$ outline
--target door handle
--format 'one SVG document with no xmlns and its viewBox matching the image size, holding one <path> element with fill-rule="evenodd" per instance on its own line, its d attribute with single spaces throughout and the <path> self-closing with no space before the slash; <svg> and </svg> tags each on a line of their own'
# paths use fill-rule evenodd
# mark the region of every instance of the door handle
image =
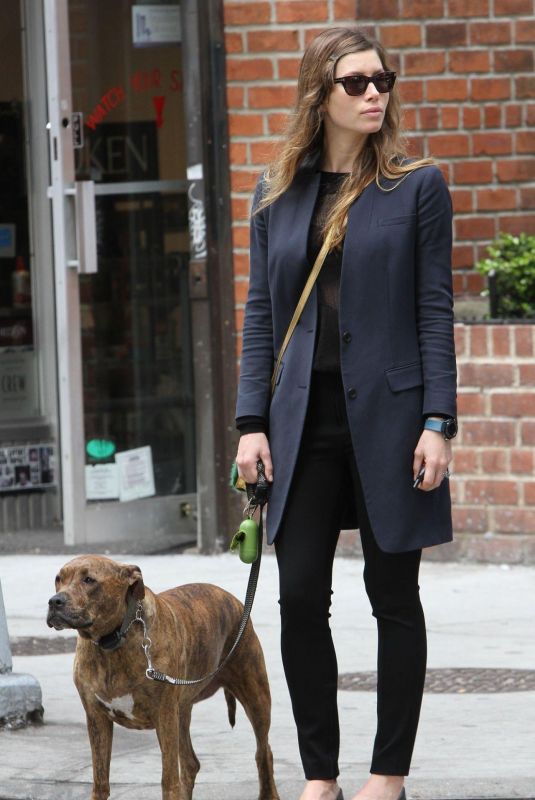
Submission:
<svg viewBox="0 0 535 800">
<path fill-rule="evenodd" d="M 73 188 L 66 188 L 64 192 L 66 196 L 74 198 L 74 211 L 71 204 L 67 209 L 68 217 L 71 221 L 69 238 L 70 242 L 70 248 L 74 257 L 68 259 L 67 266 L 74 268 L 81 274 L 96 274 L 98 270 L 96 226 L 95 191 L 95 185 L 92 180 L 76 181 Z"/>
</svg>

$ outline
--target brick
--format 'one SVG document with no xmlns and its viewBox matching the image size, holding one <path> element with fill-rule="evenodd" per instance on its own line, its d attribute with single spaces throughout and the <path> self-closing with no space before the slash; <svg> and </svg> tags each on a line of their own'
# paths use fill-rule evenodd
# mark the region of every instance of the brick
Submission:
<svg viewBox="0 0 535 800">
<path fill-rule="evenodd" d="M 489 330 L 488 326 L 481 325 L 483 326 L 471 326 L 470 330 L 471 334 L 470 339 L 470 354 L 473 356 L 486 356 L 490 352 L 488 348 L 488 336 Z"/>
<path fill-rule="evenodd" d="M 381 26 L 381 43 L 388 48 L 400 48 L 421 45 L 421 28 L 419 24 L 405 24 L 403 25 L 387 25 Z"/>
<path fill-rule="evenodd" d="M 469 24 L 469 33 L 470 43 L 478 45 L 485 44 L 507 44 L 512 41 L 511 30 L 511 24 L 508 22 L 475 22 Z"/>
<path fill-rule="evenodd" d="M 533 4 L 532 0 L 495 0 L 494 12 L 496 16 L 506 16 L 510 17 L 515 15 L 524 14 L 529 14 L 533 12 Z"/>
<path fill-rule="evenodd" d="M 236 192 L 250 192 L 254 189 L 258 180 L 258 172 L 254 172 L 243 170 L 231 170 L 230 177 L 231 191 Z"/>
<path fill-rule="evenodd" d="M 515 434 L 513 422 L 490 420 L 492 421 L 464 421 L 462 427 L 462 442 L 464 446 L 510 446 L 514 444 Z"/>
<path fill-rule="evenodd" d="M 247 300 L 249 284 L 248 280 L 234 280 L 234 298 L 236 304 L 245 304 Z"/>
<path fill-rule="evenodd" d="M 511 533 L 533 533 L 535 530 L 535 510 L 521 509 L 495 509 L 494 513 L 495 527 L 496 532 Z"/>
<path fill-rule="evenodd" d="M 460 391 L 457 398 L 458 411 L 459 415 L 466 416 L 485 416 L 485 397 L 479 393 L 472 392 Z"/>
<path fill-rule="evenodd" d="M 480 460 L 483 473 L 495 474 L 507 472 L 507 451 L 502 448 L 495 448 L 493 449 L 484 449 L 480 451 Z"/>
<path fill-rule="evenodd" d="M 234 196 L 231 200 L 231 213 L 233 221 L 244 220 L 248 220 L 250 211 L 250 201 L 243 198 L 235 198 Z"/>
<path fill-rule="evenodd" d="M 432 47 L 448 47 L 456 45 L 463 45 L 467 43 L 467 27 L 466 23 L 460 23 L 454 22 L 452 23 L 441 23 L 435 24 L 431 23 L 426 26 L 426 38 L 427 46 Z"/>
<path fill-rule="evenodd" d="M 528 125 L 535 126 L 535 103 L 533 104 L 523 104 L 520 108 L 524 107 L 526 110 L 526 121 Z"/>
<path fill-rule="evenodd" d="M 535 131 L 524 131 L 515 133 L 515 150 L 517 154 L 526 154 L 533 155 L 535 152 Z"/>
<path fill-rule="evenodd" d="M 417 103 L 422 101 L 423 97 L 423 82 L 420 80 L 416 81 L 402 80 L 399 83 L 399 92 L 404 103 Z"/>
<path fill-rule="evenodd" d="M 518 474 L 523 474 L 532 475 L 534 468 L 534 455 L 532 449 L 517 449 L 515 450 L 511 450 L 510 456 L 511 464 L 511 472 Z"/>
<path fill-rule="evenodd" d="M 294 51 L 299 49 L 298 30 L 279 30 L 275 31 L 262 30 L 260 31 L 251 31 L 247 33 L 248 52 Z"/>
<path fill-rule="evenodd" d="M 452 72 L 466 73 L 475 72 L 488 72 L 490 69 L 490 57 L 488 51 L 480 50 L 458 50 L 449 52 L 449 67 Z"/>
<path fill-rule="evenodd" d="M 484 124 L 485 128 L 494 128 L 492 127 L 501 128 L 502 126 L 502 109 L 500 105 L 486 105 L 484 108 Z"/>
<path fill-rule="evenodd" d="M 276 13 L 276 20 L 281 23 L 304 22 L 325 22 L 328 18 L 328 8 L 326 0 L 278 0 L 275 7 Z"/>
<path fill-rule="evenodd" d="M 466 363 L 459 365 L 460 382 L 463 387 L 467 386 L 478 387 L 511 386 L 514 378 L 514 372 L 513 365 L 509 364 L 491 363 Z"/>
<path fill-rule="evenodd" d="M 469 183 L 467 184 L 482 183 L 488 183 L 492 181 L 492 161 L 478 160 L 480 161 L 465 161 L 454 164 L 454 182 L 458 184 Z"/>
<path fill-rule="evenodd" d="M 472 448 L 466 448 L 455 446 L 453 449 L 453 458 L 452 471 L 457 475 L 467 473 L 471 474 L 477 472 L 477 460 L 476 451 Z"/>
<path fill-rule="evenodd" d="M 424 153 L 425 141 L 423 136 L 408 136 L 406 137 L 408 152 L 409 157 L 415 157 L 424 158 Z"/>
<path fill-rule="evenodd" d="M 269 2 L 261 2 L 257 0 L 253 3 L 249 2 L 240 2 L 232 3 L 226 0 L 223 4 L 224 10 L 224 18 L 225 26 L 238 25 L 247 25 L 263 23 L 269 23 L 271 18 L 271 10 Z"/>
<path fill-rule="evenodd" d="M 520 198 L 519 209 L 535 209 L 535 188 L 526 188 L 520 190 Z"/>
<path fill-rule="evenodd" d="M 425 19 L 431 17 L 442 17 L 444 9 L 442 0 L 401 0 L 401 18 L 416 18 L 420 17 Z"/>
<path fill-rule="evenodd" d="M 498 181 L 508 183 L 516 181 L 527 181 L 535 179 L 535 159 L 512 159 L 508 160 L 498 160 L 496 166 Z"/>
<path fill-rule="evenodd" d="M 416 130 L 418 126 L 417 123 L 417 110 L 414 108 L 404 108 L 402 112 L 403 118 L 403 123 L 405 128 L 412 131 Z"/>
<path fill-rule="evenodd" d="M 227 54 L 238 53 L 243 51 L 243 38 L 241 33 L 225 33 L 225 49 Z"/>
<path fill-rule="evenodd" d="M 517 19 L 515 22 L 515 41 L 518 43 L 535 42 L 535 19 L 530 18 L 528 19 Z"/>
<path fill-rule="evenodd" d="M 517 483 L 512 481 L 484 480 L 469 480 L 465 482 L 465 499 L 467 503 L 480 504 L 503 505 L 515 505 L 518 501 L 518 492 Z"/>
<path fill-rule="evenodd" d="M 486 281 L 483 275 L 473 272 L 471 272 L 466 275 L 466 284 L 465 289 L 467 293 L 472 294 L 480 294 L 486 287 Z"/>
<path fill-rule="evenodd" d="M 232 244 L 233 248 L 249 248 L 250 240 L 250 230 L 249 226 L 244 225 L 232 226 Z M 236 268 L 236 261 L 235 266 Z"/>
<path fill-rule="evenodd" d="M 521 425 L 521 440 L 523 445 L 535 445 L 535 422 L 523 422 Z"/>
<path fill-rule="evenodd" d="M 454 220 L 455 234 L 458 240 L 463 240 L 488 239 L 493 239 L 496 231 L 495 221 L 494 219 L 477 216 L 473 216 Z"/>
<path fill-rule="evenodd" d="M 526 99 L 535 97 L 535 79 L 531 76 L 519 76 L 514 79 L 515 83 L 515 99 Z"/>
<path fill-rule="evenodd" d="M 357 16 L 356 7 L 356 0 L 334 0 L 334 7 L 333 12 L 335 20 L 355 20 Z"/>
<path fill-rule="evenodd" d="M 258 109 L 282 107 L 283 108 L 292 107 L 295 101 L 296 90 L 295 86 L 274 85 L 272 86 L 257 86 L 254 91 L 249 94 L 249 107 Z"/>
<path fill-rule="evenodd" d="M 514 189 L 486 189 L 478 190 L 476 194 L 477 198 L 477 208 L 482 211 L 486 211 L 498 209 L 514 209 L 516 206 L 516 193 Z"/>
<path fill-rule="evenodd" d="M 509 133 L 475 133 L 472 135 L 473 155 L 486 155 L 507 154 L 512 152 L 512 135 Z"/>
<path fill-rule="evenodd" d="M 457 272 L 453 274 L 453 293 L 456 297 L 465 293 L 465 274 Z"/>
<path fill-rule="evenodd" d="M 466 79 L 455 79 L 450 78 L 442 80 L 429 80 L 427 83 L 427 101 L 441 101 L 466 100 L 468 97 L 468 83 Z"/>
<path fill-rule="evenodd" d="M 441 123 L 443 129 L 457 129 L 459 126 L 459 108 L 453 107 L 448 107 L 446 106 L 441 108 Z"/>
<path fill-rule="evenodd" d="M 244 315 L 244 309 L 235 309 L 235 328 L 238 334 L 243 331 Z M 240 348 L 239 352 L 241 352 L 241 342 L 240 344 Z"/>
<path fill-rule="evenodd" d="M 511 98 L 511 91 L 510 80 L 507 78 L 475 78 L 471 79 L 471 88 L 470 99 L 477 101 L 507 99 Z"/>
<path fill-rule="evenodd" d="M 408 75 L 423 74 L 438 74 L 444 72 L 445 66 L 445 53 L 441 52 L 432 52 L 419 51 L 414 53 L 406 53 L 404 56 L 404 74 Z"/>
<path fill-rule="evenodd" d="M 504 111 L 505 109 L 505 125 L 508 127 L 517 127 L 521 125 L 522 121 L 522 105 L 506 105 Z"/>
<path fill-rule="evenodd" d="M 358 0 L 356 14 L 358 20 L 365 19 L 374 19 L 382 20 L 390 18 L 398 19 L 398 4 L 397 0 Z"/>
<path fill-rule="evenodd" d="M 463 117 L 463 126 L 468 129 L 479 128 L 481 124 L 481 110 L 479 106 L 467 107 L 466 106 L 462 109 Z"/>
<path fill-rule="evenodd" d="M 297 79 L 299 71 L 301 60 L 300 58 L 278 58 L 278 69 L 279 77 L 283 79 Z"/>
<path fill-rule="evenodd" d="M 494 54 L 494 68 L 496 72 L 505 72 L 509 73 L 514 71 L 525 72 L 532 70 L 534 61 L 533 52 L 531 49 L 516 49 L 511 51 L 507 50 L 496 50 Z"/>
<path fill-rule="evenodd" d="M 449 17 L 455 17 L 488 16 L 489 10 L 489 0 L 460 0 L 449 0 L 448 5 Z"/>
<path fill-rule="evenodd" d="M 429 149 L 436 157 L 445 156 L 459 156 L 468 155 L 469 149 L 469 137 L 465 134 L 439 134 L 428 137 Z"/>
<path fill-rule="evenodd" d="M 227 84 L 226 89 L 226 93 L 227 105 L 229 109 L 239 109 L 243 108 L 244 104 L 244 91 L 243 87 L 231 86 Z"/>
<path fill-rule="evenodd" d="M 524 492 L 524 500 L 527 505 L 535 505 L 535 482 L 526 482 L 523 484 Z"/>
<path fill-rule="evenodd" d="M 461 324 L 454 324 L 455 351 L 458 359 L 465 353 L 467 345 L 467 327 Z"/>
<path fill-rule="evenodd" d="M 232 81 L 248 81 L 273 78 L 273 65 L 270 59 L 255 58 L 251 59 L 241 58 L 227 58 L 226 62 L 227 80 Z"/>
<path fill-rule="evenodd" d="M 452 198 L 454 213 L 468 213 L 473 211 L 472 194 L 472 190 L 464 190 L 457 189 L 449 191 Z"/>
<path fill-rule="evenodd" d="M 275 156 L 275 152 L 278 146 L 278 143 L 268 140 L 269 141 L 251 142 L 250 146 L 251 160 L 251 164 L 257 164 L 264 165 L 271 161 Z"/>
<path fill-rule="evenodd" d="M 535 393 L 531 392 L 517 392 L 515 393 L 494 394 L 491 398 L 492 413 L 507 416 L 514 417 L 535 416 Z"/>
<path fill-rule="evenodd" d="M 229 125 L 229 130 L 230 136 L 252 136 L 261 135 L 263 132 L 263 117 L 259 114 L 235 114 L 231 113 L 228 117 Z"/>
<path fill-rule="evenodd" d="M 453 527 L 456 532 L 468 532 L 481 533 L 486 532 L 488 528 L 487 517 L 487 511 L 483 508 L 469 508 L 457 505 L 452 508 Z"/>
<path fill-rule="evenodd" d="M 472 268 L 475 261 L 473 247 L 472 245 L 463 245 L 453 244 L 452 262 L 453 268 L 455 269 L 468 268 L 466 267 Z"/>
<path fill-rule="evenodd" d="M 510 330 L 509 326 L 495 326 L 491 328 L 491 340 L 492 352 L 494 356 L 509 356 L 511 352 Z"/>
<path fill-rule="evenodd" d="M 533 355 L 533 326 L 530 325 L 526 326 L 517 326 L 514 330 L 515 354 L 520 357 L 529 357 Z"/>
<path fill-rule="evenodd" d="M 235 276 L 247 277 L 249 274 L 249 258 L 248 254 L 238 253 L 234 253 L 233 258 L 233 271 Z"/>
<path fill-rule="evenodd" d="M 231 141 L 229 149 L 229 156 L 231 164 L 235 164 L 242 165 L 247 163 L 247 147 L 245 143 L 241 143 Z"/>
<path fill-rule="evenodd" d="M 426 107 L 424 106 L 418 109 L 420 128 L 424 130 L 436 130 L 439 126 L 439 110 L 437 106 Z"/>
<path fill-rule="evenodd" d="M 284 131 L 288 120 L 288 114 L 284 113 L 273 113 L 268 115 L 268 130 L 270 134 L 275 134 L 279 135 Z"/>
<path fill-rule="evenodd" d="M 499 216 L 498 223 L 499 230 L 516 235 L 518 235 L 523 232 L 530 234 L 535 234 L 535 215 L 519 215 L 521 214 L 513 216 Z"/>
</svg>

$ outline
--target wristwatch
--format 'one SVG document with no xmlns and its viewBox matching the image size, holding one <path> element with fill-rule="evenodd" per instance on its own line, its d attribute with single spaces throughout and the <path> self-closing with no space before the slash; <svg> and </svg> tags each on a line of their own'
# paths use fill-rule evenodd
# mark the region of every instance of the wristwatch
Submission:
<svg viewBox="0 0 535 800">
<path fill-rule="evenodd" d="M 457 419 L 453 417 L 449 417 L 441 420 L 428 418 L 425 422 L 424 429 L 434 431 L 442 434 L 445 440 L 449 440 L 455 437 L 458 431 Z"/>
</svg>

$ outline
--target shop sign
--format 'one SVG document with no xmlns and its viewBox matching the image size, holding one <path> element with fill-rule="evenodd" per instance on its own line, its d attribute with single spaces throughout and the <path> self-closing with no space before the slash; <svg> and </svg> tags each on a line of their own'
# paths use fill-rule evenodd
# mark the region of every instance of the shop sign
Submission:
<svg viewBox="0 0 535 800">
<path fill-rule="evenodd" d="M 35 353 L 30 351 L 15 353 L 0 353 L 0 420 L 4 421 L 12 418 L 31 417 L 39 413 L 38 402 Z"/>
<path fill-rule="evenodd" d="M 118 467 L 116 463 L 105 463 L 107 464 L 85 465 L 86 500 L 113 500 L 119 498 Z"/>
<path fill-rule="evenodd" d="M 135 47 L 143 47 L 164 44 L 177 43 L 181 41 L 180 7 L 176 4 L 170 5 L 144 5 L 137 4 L 132 7 L 132 40 Z"/>
<path fill-rule="evenodd" d="M 49 488 L 55 485 L 55 447 L 51 444 L 37 444 L 33 445 L 6 447 L 0 448 L 0 491 L 5 492 Z"/>
<path fill-rule="evenodd" d="M 143 447 L 116 453 L 115 460 L 118 467 L 119 489 L 119 498 L 122 502 L 155 495 L 155 489 L 151 446 Z"/>
</svg>

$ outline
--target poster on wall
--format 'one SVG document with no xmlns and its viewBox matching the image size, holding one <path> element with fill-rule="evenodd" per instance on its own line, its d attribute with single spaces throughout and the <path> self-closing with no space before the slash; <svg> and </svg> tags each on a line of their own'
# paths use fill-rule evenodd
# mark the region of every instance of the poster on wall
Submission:
<svg viewBox="0 0 535 800">
<path fill-rule="evenodd" d="M 115 453 L 115 460 L 118 467 L 119 489 L 119 499 L 123 502 L 145 497 L 153 496 L 155 492 L 152 455 L 151 446 L 147 446 Z"/>
<path fill-rule="evenodd" d="M 0 491 L 4 492 L 50 488 L 56 484 L 55 446 L 51 444 L 39 444 L 35 445 L 4 447 L 0 447 Z"/>
<path fill-rule="evenodd" d="M 158 5 L 136 4 L 132 7 L 132 39 L 135 47 L 143 47 L 174 43 L 179 43 L 181 39 L 180 8 L 178 5 Z"/>
<path fill-rule="evenodd" d="M 36 367 L 36 359 L 34 351 L 24 351 L 16 353 L 1 353 L 0 358 L 0 419 L 8 419 L 35 416 L 38 412 L 38 401 Z M 0 327 L 0 342 L 5 328 Z"/>
</svg>

